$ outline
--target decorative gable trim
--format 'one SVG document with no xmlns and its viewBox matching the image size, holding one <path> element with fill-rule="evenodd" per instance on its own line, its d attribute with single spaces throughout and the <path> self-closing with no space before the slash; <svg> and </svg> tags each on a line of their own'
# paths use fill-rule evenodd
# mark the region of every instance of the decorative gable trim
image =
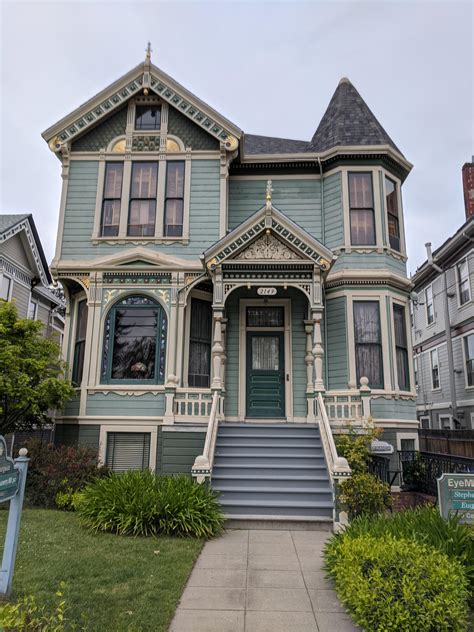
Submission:
<svg viewBox="0 0 474 632">
<path fill-rule="evenodd" d="M 39 248 L 28 217 L 27 217 L 22 220 L 2 233 L 0 235 L 0 244 L 11 238 L 15 235 L 23 231 L 31 253 L 31 257 L 42 284 L 47 286 L 52 282 L 48 271 L 43 262 L 42 254 L 40 251 L 41 245 Z"/>
</svg>

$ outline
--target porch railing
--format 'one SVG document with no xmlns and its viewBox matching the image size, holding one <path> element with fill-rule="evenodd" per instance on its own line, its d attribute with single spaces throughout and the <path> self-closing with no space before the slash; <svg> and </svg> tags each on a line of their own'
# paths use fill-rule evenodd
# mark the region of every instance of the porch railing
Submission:
<svg viewBox="0 0 474 632">
<path fill-rule="evenodd" d="M 341 422 L 346 425 L 350 423 L 360 423 L 363 418 L 363 413 L 362 400 L 360 394 L 348 391 L 329 391 L 324 398 L 328 416 L 330 423 Z"/>
<path fill-rule="evenodd" d="M 437 485 L 437 479 L 444 473 L 474 473 L 474 459 L 449 455 L 424 452 L 408 451 L 398 451 L 402 476 L 402 488 L 417 491 L 435 496 L 438 494 Z"/>
<path fill-rule="evenodd" d="M 212 404 L 210 412 L 209 420 L 203 452 L 201 455 L 197 456 L 191 470 L 191 474 L 196 479 L 198 483 L 202 483 L 207 479 L 211 479 L 213 465 L 215 448 L 220 414 L 219 413 L 221 398 L 220 392 L 216 390 L 212 396 Z"/>
<path fill-rule="evenodd" d="M 200 420 L 204 421 L 208 420 L 211 413 L 213 398 L 212 392 L 208 389 L 204 390 L 182 389 L 178 388 L 174 397 L 174 416 L 185 418 L 192 417 L 194 422 Z"/>
</svg>

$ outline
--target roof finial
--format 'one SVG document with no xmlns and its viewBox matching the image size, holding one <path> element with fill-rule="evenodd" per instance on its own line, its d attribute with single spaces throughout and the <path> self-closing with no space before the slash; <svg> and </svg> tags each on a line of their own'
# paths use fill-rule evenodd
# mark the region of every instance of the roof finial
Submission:
<svg viewBox="0 0 474 632">
<path fill-rule="evenodd" d="M 272 194 L 273 190 L 272 185 L 272 181 L 270 178 L 267 182 L 266 195 L 266 210 L 270 212 L 272 205 Z"/>
<path fill-rule="evenodd" d="M 152 50 L 151 48 L 151 44 L 152 43 L 148 42 L 146 52 L 146 61 L 151 61 L 151 54 Z"/>
</svg>

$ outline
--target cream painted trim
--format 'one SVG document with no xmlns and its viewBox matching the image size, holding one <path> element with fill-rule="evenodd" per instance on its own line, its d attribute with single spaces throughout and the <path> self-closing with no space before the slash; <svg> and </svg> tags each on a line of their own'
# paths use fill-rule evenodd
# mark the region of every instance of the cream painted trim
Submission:
<svg viewBox="0 0 474 632">
<path fill-rule="evenodd" d="M 54 261 L 59 260 L 61 256 L 62 244 L 64 233 L 65 212 L 68 193 L 69 173 L 69 164 L 64 163 L 62 167 L 62 174 L 61 172 L 62 183 L 60 203 L 58 224 L 56 242 L 56 246 L 54 258 Z"/>
<path fill-rule="evenodd" d="M 121 201 L 120 218 L 118 238 L 123 238 L 127 236 L 127 231 L 129 215 L 132 168 L 132 162 L 129 154 L 125 156 L 123 170 L 122 193 Z"/>
<path fill-rule="evenodd" d="M 412 440 L 414 440 L 415 450 L 415 451 L 419 451 L 419 437 L 418 433 L 411 433 L 405 432 L 407 433 L 397 433 L 396 436 L 397 447 L 397 451 L 401 451 L 401 441 L 405 439 Z"/>
<path fill-rule="evenodd" d="M 83 300 L 87 300 L 87 295 L 85 291 L 81 291 L 70 298 L 73 299 L 73 307 L 70 311 L 70 323 L 69 325 L 71 334 L 69 340 L 70 344 L 69 348 L 66 341 L 66 351 L 64 359 L 67 365 L 67 375 L 70 380 L 72 376 L 72 372 L 74 355 L 74 351 L 76 339 L 77 326 L 78 304 Z M 85 376 L 83 372 L 83 382 Z M 88 323 L 89 321 L 89 312 L 88 314 Z M 86 331 L 86 339 L 87 337 L 87 329 Z"/>
<path fill-rule="evenodd" d="M 320 180 L 320 175 L 315 173 L 316 174 L 299 174 L 277 175 L 271 175 L 271 181 L 284 180 Z M 270 176 L 260 175 L 232 175 L 229 180 L 244 181 L 267 181 Z M 333 171 L 340 170 L 338 169 Z M 326 174 L 323 176 L 326 177 Z"/>
<path fill-rule="evenodd" d="M 182 379 L 183 388 L 189 388 L 188 379 L 190 340 L 190 330 L 191 314 L 192 298 L 195 298 L 209 302 L 212 306 L 213 296 L 205 292 L 194 289 L 189 292 L 185 309 L 184 324 L 183 374 Z M 212 326 L 211 331 L 211 349 L 212 351 L 213 339 L 213 333 L 214 329 Z M 212 356 L 211 352 L 211 374 L 213 369 Z M 212 374 L 209 379 L 212 380 Z"/>
<path fill-rule="evenodd" d="M 404 290 L 410 290 L 413 286 L 412 281 L 408 278 L 386 270 L 384 270 L 350 269 L 351 270 L 330 271 L 326 279 L 326 284 L 341 282 L 365 282 L 369 281 L 374 282 L 391 284 Z M 368 292 L 371 285 L 367 285 Z"/>
<path fill-rule="evenodd" d="M 366 247 L 371 248 L 379 252 L 383 252 L 382 223 L 379 180 L 378 175 L 379 167 L 361 166 L 341 166 L 340 169 L 342 176 L 343 207 L 344 225 L 344 244 L 345 250 L 348 254 L 353 250 Z M 374 207 L 374 217 L 376 242 L 374 246 L 364 246 L 352 245 L 351 241 L 350 222 L 350 209 L 349 188 L 348 181 L 349 173 L 370 173 L 372 180 L 372 188 Z"/>
<path fill-rule="evenodd" d="M 99 455 L 98 457 L 99 465 L 104 465 L 106 460 L 107 432 L 135 432 L 150 433 L 150 456 L 149 467 L 153 472 L 156 468 L 157 435 L 157 425 L 135 425 L 134 423 L 130 423 L 130 426 L 125 430 L 122 425 L 112 425 L 102 424 L 100 428 L 99 445 Z M 129 419 L 132 422 L 133 418 Z"/>
<path fill-rule="evenodd" d="M 93 236 L 93 240 L 101 237 L 100 231 L 102 219 L 103 194 L 105 185 L 106 161 L 102 155 L 99 161 L 96 199 L 94 219 Z M 123 190 L 124 179 L 122 176 L 122 192 Z M 123 169 L 123 177 L 124 175 L 125 169 Z"/>
<path fill-rule="evenodd" d="M 292 326 L 291 299 L 268 299 L 264 304 L 264 299 L 241 299 L 239 307 L 239 386 L 238 409 L 238 420 L 243 422 L 246 418 L 246 347 L 247 331 L 262 331 L 271 332 L 272 330 L 284 332 L 285 366 L 285 416 L 287 421 L 293 422 L 293 382 L 292 359 Z M 284 307 L 284 328 L 247 328 L 246 323 L 246 307 L 254 305 L 262 306 L 269 305 L 279 305 Z M 286 379 L 286 375 L 289 375 L 289 380 Z"/>
<path fill-rule="evenodd" d="M 397 203 L 398 207 L 398 213 L 400 233 L 399 237 L 401 249 L 399 254 L 400 254 L 407 258 L 405 231 L 401 185 L 401 180 L 385 168 L 381 167 L 380 170 L 382 173 L 382 185 L 383 207 L 381 211 L 385 213 L 386 223 L 385 237 L 386 239 L 387 249 L 391 251 L 389 236 L 388 217 L 388 211 L 385 204 L 386 199 L 385 182 L 385 178 L 388 178 L 394 182 L 396 186 Z"/>
<path fill-rule="evenodd" d="M 410 332 L 409 307 L 409 296 L 404 300 L 402 300 L 398 297 L 389 296 L 389 302 L 390 316 L 391 320 L 390 324 L 392 332 L 392 350 L 394 365 L 394 371 L 395 391 L 401 395 L 409 395 L 416 397 L 417 393 L 415 388 L 414 377 L 414 369 L 412 360 L 414 356 L 412 342 Z M 398 380 L 398 371 L 396 351 L 394 312 L 394 305 L 399 305 L 404 309 L 405 323 L 407 342 L 407 347 L 410 387 L 411 387 L 409 391 L 401 390 L 399 389 Z"/>
<path fill-rule="evenodd" d="M 165 198 L 166 183 L 167 163 L 165 155 L 161 154 L 159 157 L 158 164 L 157 191 L 155 225 L 155 238 L 161 239 L 163 236 L 164 214 Z"/>
<path fill-rule="evenodd" d="M 63 270 L 78 269 L 99 271 L 103 270 L 108 272 L 118 270 L 128 272 L 130 269 L 119 267 L 138 259 L 144 261 L 152 266 L 154 265 L 162 269 L 157 271 L 169 272 L 177 268 L 191 271 L 197 268 L 202 271 L 202 264 L 198 261 L 189 260 L 151 250 L 138 245 L 136 248 L 125 250 L 109 255 L 101 256 L 89 261 L 79 260 L 62 260 L 57 267 L 58 271 Z M 147 267 L 147 271 L 152 271 Z M 133 271 L 138 270 L 134 268 Z"/>
<path fill-rule="evenodd" d="M 100 152 L 75 152 L 70 155 L 70 161 L 98 161 L 100 158 Z M 191 151 L 192 160 L 207 160 L 214 159 L 218 160 L 220 155 L 219 151 L 215 150 L 210 151 L 201 150 L 197 151 Z M 157 161 L 162 153 L 156 152 L 130 152 L 134 162 L 141 161 Z M 124 160 L 124 154 L 113 152 L 104 152 L 103 154 L 107 162 L 120 161 Z M 170 158 L 183 160 L 188 152 L 185 151 L 181 152 L 166 152 L 165 156 Z"/>
<path fill-rule="evenodd" d="M 191 190 L 192 157 L 191 153 L 187 153 L 185 159 L 184 188 L 183 211 L 183 230 L 181 239 L 185 240 L 189 240 L 190 212 Z M 167 160 L 167 164 L 171 161 Z M 163 208 L 163 215 L 164 213 L 164 206 Z"/>
</svg>

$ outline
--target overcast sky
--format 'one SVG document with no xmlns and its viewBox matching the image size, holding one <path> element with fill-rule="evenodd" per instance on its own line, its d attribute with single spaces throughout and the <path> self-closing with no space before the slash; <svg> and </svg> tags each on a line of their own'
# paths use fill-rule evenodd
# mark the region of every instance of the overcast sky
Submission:
<svg viewBox="0 0 474 632">
<path fill-rule="evenodd" d="M 399 148 L 414 167 L 403 188 L 403 195 L 410 273 L 424 260 L 424 242 L 430 240 L 436 248 L 464 222 L 461 168 L 474 154 L 473 105 L 473 2 L 381 1 L 371 2 L 195 2 L 7 2 L 0 0 L 1 20 L 1 213 L 33 213 L 48 260 L 53 256 L 61 188 L 60 164 L 39 134 L 144 59 L 147 40 L 152 42 L 154 63 L 248 133 L 310 140 L 342 75 L 349 77 Z"/>
</svg>

